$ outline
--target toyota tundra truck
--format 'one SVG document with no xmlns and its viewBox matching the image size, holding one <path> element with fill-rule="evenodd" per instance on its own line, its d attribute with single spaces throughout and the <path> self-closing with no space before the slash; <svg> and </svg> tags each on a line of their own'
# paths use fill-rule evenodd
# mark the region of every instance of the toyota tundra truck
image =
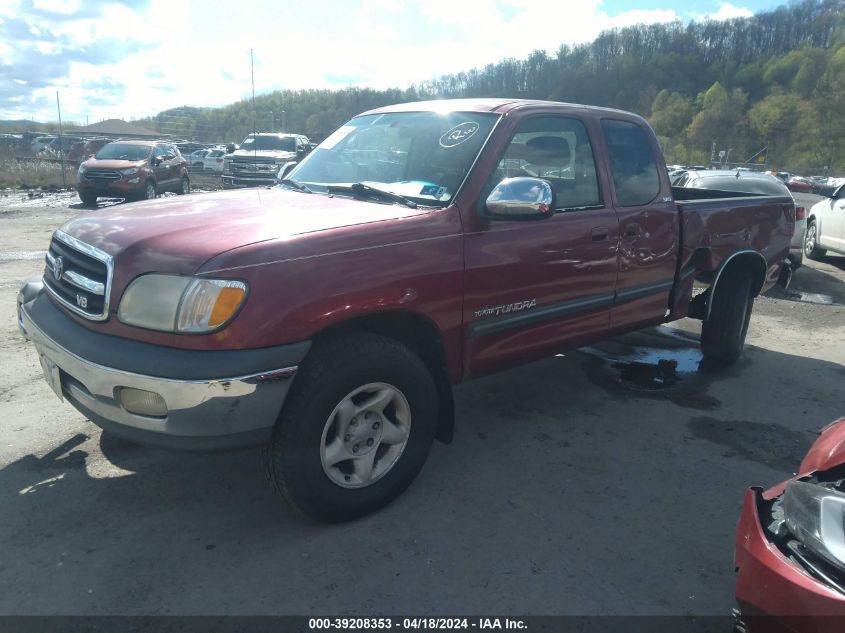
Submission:
<svg viewBox="0 0 845 633">
<path fill-rule="evenodd" d="M 701 345 L 707 362 L 731 364 L 741 355 L 755 297 L 777 281 L 794 231 L 795 206 L 791 197 L 671 188 L 654 133 L 643 118 L 623 111 L 551 102 L 491 99 L 407 103 L 365 112 L 339 128 L 272 187 L 146 201 L 83 213 L 54 231 L 42 277 L 23 286 L 18 297 L 19 327 L 34 346 L 51 389 L 106 432 L 140 443 L 188 449 L 215 449 L 262 445 L 272 485 L 298 510 L 319 520 L 341 521 L 376 510 L 400 494 L 420 472 L 434 439 L 449 443 L 454 425 L 453 384 L 633 330 L 690 316 L 702 320 Z"/>
</svg>

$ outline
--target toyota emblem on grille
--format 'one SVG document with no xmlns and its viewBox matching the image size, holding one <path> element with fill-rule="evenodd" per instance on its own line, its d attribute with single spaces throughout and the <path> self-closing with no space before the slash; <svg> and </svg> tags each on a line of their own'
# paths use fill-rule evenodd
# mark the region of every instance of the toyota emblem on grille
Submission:
<svg viewBox="0 0 845 633">
<path fill-rule="evenodd" d="M 60 255 L 54 259 L 52 267 L 52 272 L 54 277 L 57 281 L 61 280 L 63 272 L 63 259 Z"/>
</svg>

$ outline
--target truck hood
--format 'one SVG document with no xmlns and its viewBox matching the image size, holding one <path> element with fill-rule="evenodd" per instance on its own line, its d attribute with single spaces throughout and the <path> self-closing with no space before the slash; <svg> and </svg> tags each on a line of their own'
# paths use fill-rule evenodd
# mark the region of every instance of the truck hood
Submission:
<svg viewBox="0 0 845 633">
<path fill-rule="evenodd" d="M 404 207 L 315 194 L 307 194 L 278 188 L 274 189 L 250 189 L 172 197 L 115 206 L 78 216 L 65 224 L 62 231 L 113 256 L 116 262 L 116 269 L 124 274 L 149 272 L 153 271 L 192 274 L 211 257 L 242 246 L 273 239 L 293 239 L 299 235 L 344 227 L 417 215 L 425 212 Z"/>
<path fill-rule="evenodd" d="M 294 152 L 278 150 L 238 150 L 230 155 L 237 159 L 262 158 L 268 158 L 290 160 L 295 159 L 296 153 Z"/>
</svg>

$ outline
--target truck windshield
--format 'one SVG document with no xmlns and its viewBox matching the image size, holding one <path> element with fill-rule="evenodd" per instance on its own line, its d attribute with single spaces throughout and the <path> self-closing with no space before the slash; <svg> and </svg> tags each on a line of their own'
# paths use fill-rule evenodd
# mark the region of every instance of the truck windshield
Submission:
<svg viewBox="0 0 845 633">
<path fill-rule="evenodd" d="M 472 112 L 404 112 L 360 116 L 351 120 L 328 137 L 289 174 L 289 179 L 304 183 L 315 192 L 326 192 L 329 186 L 369 183 L 376 187 L 422 203 L 442 205 L 449 202 L 465 178 L 498 118 L 499 114 Z"/>
<path fill-rule="evenodd" d="M 147 145 L 142 145 L 120 144 L 112 143 L 104 146 L 95 154 L 95 159 L 108 159 L 134 161 L 144 160 L 150 155 L 151 147 Z"/>
<path fill-rule="evenodd" d="M 295 138 L 291 137 L 263 136 L 250 136 L 245 139 L 241 145 L 241 150 L 271 150 L 292 152 L 296 151 Z"/>
</svg>

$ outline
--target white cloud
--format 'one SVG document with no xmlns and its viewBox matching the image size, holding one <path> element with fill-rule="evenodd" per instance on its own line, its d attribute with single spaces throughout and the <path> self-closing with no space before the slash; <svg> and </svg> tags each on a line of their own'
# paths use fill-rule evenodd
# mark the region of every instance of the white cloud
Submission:
<svg viewBox="0 0 845 633">
<path fill-rule="evenodd" d="M 64 14 L 72 14 L 79 10 L 79 0 L 33 0 L 32 4 L 35 9 L 53 13 Z"/>
<path fill-rule="evenodd" d="M 708 20 L 721 21 L 737 18 L 749 17 L 753 15 L 753 11 L 747 8 L 736 6 L 728 2 L 722 2 L 717 12 L 705 14 L 693 14 L 694 19 L 698 21 Z"/>
<path fill-rule="evenodd" d="M 636 9 L 611 15 L 599 0 L 582 0 L 576 3 L 518 0 L 357 0 L 353 10 L 351 0 L 289 0 L 285 2 L 223 2 L 216 4 L 153 0 L 143 9 L 112 3 L 67 18 L 17 15 L 35 33 L 4 47 L 0 37 L 0 58 L 19 56 L 16 61 L 25 66 L 27 50 L 55 53 L 56 41 L 77 43 L 83 49 L 112 36 L 149 45 L 144 50 L 129 48 L 119 56 L 97 62 L 90 55 L 67 62 L 65 74 L 31 86 L 22 105 L 17 94 L 0 92 L 0 118 L 34 117 L 43 120 L 54 119 L 55 90 L 61 89 L 63 118 L 80 121 L 112 117 L 141 117 L 180 105 L 215 106 L 230 103 L 251 94 L 249 51 L 254 48 L 256 93 L 279 89 L 320 88 L 358 85 L 376 88 L 403 87 L 444 74 L 480 67 L 507 57 L 521 58 L 538 49 L 554 54 L 561 44 L 578 44 L 592 40 L 603 30 L 635 24 L 680 20 L 679 14 L 670 9 Z M 724 3 L 717 13 L 744 10 Z M 53 12 L 66 3 L 50 0 Z"/>
</svg>

